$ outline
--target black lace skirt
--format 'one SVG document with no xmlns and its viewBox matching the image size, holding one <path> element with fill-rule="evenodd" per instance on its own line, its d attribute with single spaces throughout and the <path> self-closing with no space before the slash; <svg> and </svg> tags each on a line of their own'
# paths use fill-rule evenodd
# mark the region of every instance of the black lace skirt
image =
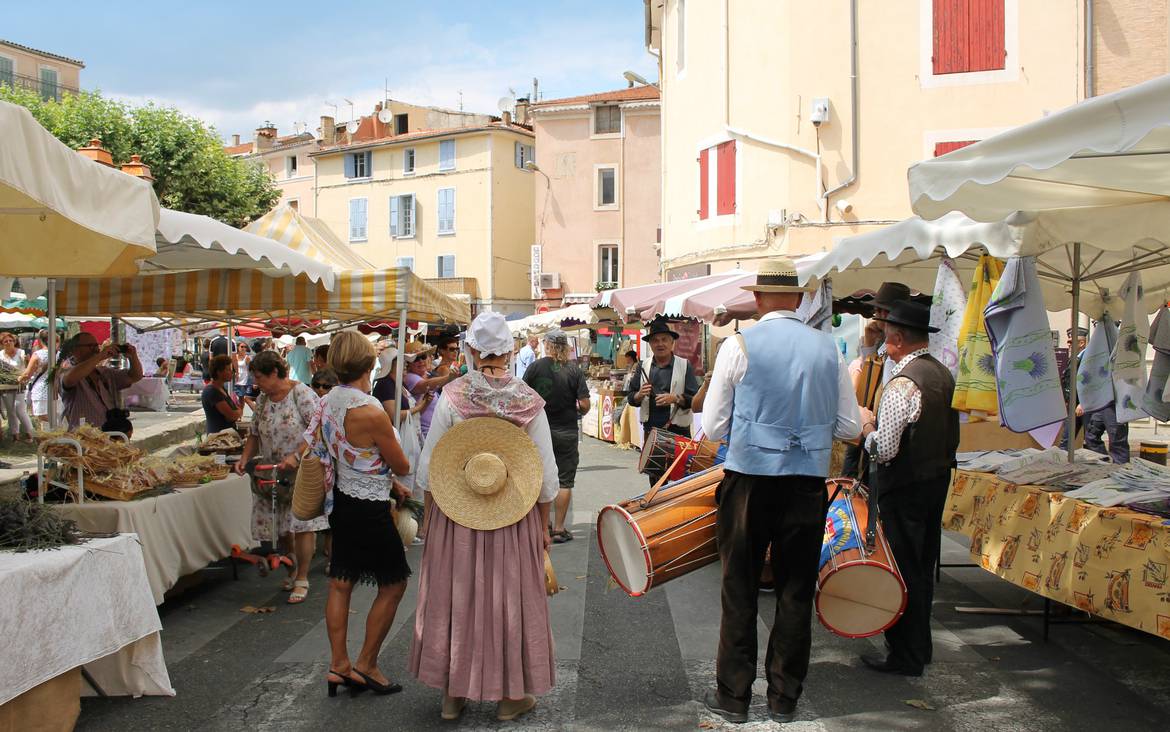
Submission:
<svg viewBox="0 0 1170 732">
<path fill-rule="evenodd" d="M 392 521 L 389 502 L 358 499 L 335 489 L 333 509 L 329 517 L 329 524 L 332 531 L 332 547 L 329 565 L 329 577 L 358 584 L 387 585 L 403 582 L 410 577 L 411 571 L 406 559 L 404 545 Z"/>
</svg>

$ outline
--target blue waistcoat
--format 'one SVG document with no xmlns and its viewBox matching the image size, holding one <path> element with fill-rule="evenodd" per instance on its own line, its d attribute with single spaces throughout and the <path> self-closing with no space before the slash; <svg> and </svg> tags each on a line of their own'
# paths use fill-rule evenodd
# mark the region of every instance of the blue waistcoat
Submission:
<svg viewBox="0 0 1170 732">
<path fill-rule="evenodd" d="M 838 355 L 831 336 L 790 317 L 781 317 L 758 323 L 742 333 L 746 345 L 748 364 L 743 380 L 735 387 L 726 468 L 743 474 L 777 476 L 782 475 L 827 476 L 838 404 L 839 384 Z"/>
</svg>

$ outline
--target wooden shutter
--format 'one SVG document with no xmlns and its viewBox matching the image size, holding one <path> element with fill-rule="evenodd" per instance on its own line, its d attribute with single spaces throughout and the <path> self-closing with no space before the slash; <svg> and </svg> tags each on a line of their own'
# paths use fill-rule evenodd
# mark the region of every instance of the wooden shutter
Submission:
<svg viewBox="0 0 1170 732">
<path fill-rule="evenodd" d="M 14 85 L 14 65 L 12 59 L 5 57 L 0 57 L 0 83 L 5 83 L 10 85 Z"/>
<path fill-rule="evenodd" d="M 700 151 L 698 160 L 699 164 L 699 218 L 703 220 L 707 219 L 709 215 L 709 182 L 708 169 L 709 149 L 704 149 Z"/>
<path fill-rule="evenodd" d="M 967 71 L 1003 70 L 1006 64 L 1005 43 L 1005 0 L 968 0 L 968 62 Z"/>
<path fill-rule="evenodd" d="M 933 0 L 933 74 L 944 74 L 968 71 L 969 61 L 969 0 Z"/>
<path fill-rule="evenodd" d="M 355 164 L 355 156 L 352 154 L 346 154 L 344 157 L 344 174 L 347 179 L 351 179 L 356 177 Z"/>
<path fill-rule="evenodd" d="M 729 141 L 718 145 L 717 150 L 717 215 L 735 214 L 736 206 L 736 146 L 735 141 Z"/>
<path fill-rule="evenodd" d="M 372 151 L 367 151 L 364 153 L 365 159 L 365 177 L 371 177 L 373 172 L 372 169 Z"/>
<path fill-rule="evenodd" d="M 977 140 L 969 140 L 967 141 L 949 141 L 936 143 L 934 150 L 934 156 L 937 157 L 972 144 Z"/>
<path fill-rule="evenodd" d="M 405 235 L 410 237 L 414 236 L 418 226 L 417 217 L 416 199 L 413 193 L 407 196 L 409 199 L 409 205 L 410 219 L 408 223 L 409 225 L 404 227 Z M 407 208 L 404 205 L 404 210 Z"/>
</svg>

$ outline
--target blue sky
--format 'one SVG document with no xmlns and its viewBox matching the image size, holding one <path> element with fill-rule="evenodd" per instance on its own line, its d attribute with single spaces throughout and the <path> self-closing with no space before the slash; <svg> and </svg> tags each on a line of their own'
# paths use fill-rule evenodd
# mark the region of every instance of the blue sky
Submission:
<svg viewBox="0 0 1170 732">
<path fill-rule="evenodd" d="M 20 2 L 4 9 L 3 39 L 85 61 L 81 86 L 133 102 L 153 101 L 173 105 L 214 125 L 225 139 L 238 132 L 246 140 L 261 122 L 271 119 L 284 135 L 300 122 L 315 130 L 322 114 L 334 114 L 327 101 L 338 105 L 337 118 L 348 120 L 351 100 L 356 114 L 369 113 L 388 82 L 391 98 L 425 104 L 457 108 L 461 92 L 465 110 L 496 113 L 497 100 L 512 88 L 521 96 L 530 93 L 534 76 L 540 80 L 541 95 L 548 99 L 624 87 L 621 73 L 629 68 L 654 81 L 656 64 L 643 48 L 643 3 L 639 0 L 549 0 L 541 4 L 507 0 L 447 0 L 443 2 L 342 0 L 334 3 L 293 0 L 266 3 L 212 2 L 110 2 L 95 4 L 67 0 L 49 4 Z"/>
</svg>

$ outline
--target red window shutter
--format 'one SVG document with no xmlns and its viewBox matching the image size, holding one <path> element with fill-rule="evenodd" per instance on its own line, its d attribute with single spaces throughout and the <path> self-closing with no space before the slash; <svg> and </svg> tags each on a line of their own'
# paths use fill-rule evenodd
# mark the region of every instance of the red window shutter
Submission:
<svg viewBox="0 0 1170 732">
<path fill-rule="evenodd" d="M 1001 70 L 1005 68 L 1005 0 L 969 0 L 968 29 L 969 45 L 967 71 Z"/>
<path fill-rule="evenodd" d="M 940 142 L 936 143 L 934 150 L 934 156 L 937 157 L 972 144 L 978 141 L 972 140 L 966 141 L 954 141 Z"/>
<path fill-rule="evenodd" d="M 729 141 L 718 145 L 717 172 L 718 187 L 717 198 L 717 215 L 734 214 L 736 209 L 736 146 L 734 141 Z"/>
<path fill-rule="evenodd" d="M 708 169 L 709 149 L 702 149 L 698 158 L 699 166 L 699 208 L 698 210 L 700 219 L 707 219 L 709 215 L 709 182 Z"/>
<path fill-rule="evenodd" d="M 969 0 L 933 0 L 932 18 L 933 22 L 933 74 L 954 73 L 968 71 L 969 33 Z"/>
</svg>

